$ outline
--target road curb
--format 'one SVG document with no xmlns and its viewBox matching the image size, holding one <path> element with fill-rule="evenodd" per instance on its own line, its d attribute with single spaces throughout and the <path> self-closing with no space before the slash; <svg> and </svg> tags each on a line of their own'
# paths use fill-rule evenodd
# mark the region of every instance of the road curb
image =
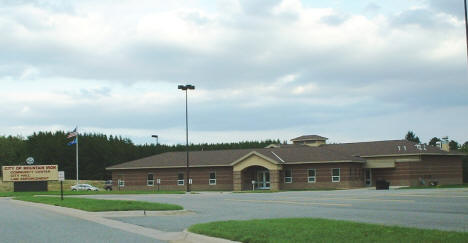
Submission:
<svg viewBox="0 0 468 243">
<path fill-rule="evenodd" d="M 200 242 L 209 243 L 237 243 L 237 241 L 233 241 L 225 239 L 208 236 L 194 233 L 190 232 L 186 229 L 183 231 L 186 235 L 185 239 L 185 242 L 192 242 L 196 243 Z M 173 241 L 176 242 L 178 241 Z"/>
<path fill-rule="evenodd" d="M 182 232 L 167 232 L 140 226 L 110 219 L 94 212 L 89 212 L 76 209 L 38 203 L 16 200 L 12 198 L 0 198 L 0 200 L 6 200 L 19 205 L 36 207 L 64 215 L 78 218 L 97 223 L 124 231 L 141 235 L 154 239 L 180 243 L 187 242 L 225 243 L 234 242 L 229 240 L 191 233 L 186 230 Z"/>
</svg>

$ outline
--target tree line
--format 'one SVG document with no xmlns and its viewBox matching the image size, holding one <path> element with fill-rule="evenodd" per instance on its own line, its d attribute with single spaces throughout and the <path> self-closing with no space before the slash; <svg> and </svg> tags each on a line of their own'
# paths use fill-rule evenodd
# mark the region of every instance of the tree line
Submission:
<svg viewBox="0 0 468 243">
<path fill-rule="evenodd" d="M 467 141 L 463 144 L 461 144 L 454 140 L 453 140 L 448 141 L 448 142 L 450 150 L 459 150 L 463 151 L 468 152 L 468 141 Z M 419 144 L 421 143 L 421 142 L 418 136 L 412 131 L 407 131 L 409 132 L 405 135 L 405 139 L 409 141 L 415 142 Z M 430 139 L 431 140 L 427 143 L 428 145 L 437 146 L 438 141 L 439 142 L 442 142 L 442 139 L 437 137 L 434 137 Z"/>
<path fill-rule="evenodd" d="M 102 134 L 91 133 L 87 134 L 80 134 L 79 139 L 79 169 L 80 179 L 89 179 L 102 180 L 110 178 L 110 173 L 105 170 L 106 167 L 125 162 L 161 153 L 173 151 L 185 151 L 187 146 L 180 144 L 175 145 L 155 144 L 150 144 L 136 145 L 128 138 L 124 138 L 120 136 L 109 136 Z M 76 168 L 76 158 L 75 145 L 66 146 L 73 139 L 67 138 L 67 133 L 60 131 L 55 132 L 37 132 L 26 138 L 18 136 L 0 136 L 0 166 L 11 165 L 26 165 L 26 158 L 33 157 L 36 164 L 57 164 L 60 170 L 65 171 L 65 178 L 75 178 Z M 229 149 L 262 148 L 272 143 L 279 144 L 280 140 L 265 140 L 263 141 L 247 141 L 232 143 L 216 143 L 190 144 L 188 149 L 192 151 L 209 150 Z"/>
<path fill-rule="evenodd" d="M 175 145 L 155 144 L 150 144 L 136 145 L 128 138 L 124 138 L 120 136 L 116 136 L 93 133 L 88 133 L 79 135 L 79 166 L 80 178 L 101 180 L 110 178 L 110 174 L 104 168 L 117 164 L 165 152 L 178 151 L 186 151 L 185 145 L 179 144 Z M 75 178 L 76 169 L 75 150 L 75 146 L 66 146 L 71 140 L 64 131 L 59 131 L 55 132 L 37 132 L 25 138 L 18 136 L 0 136 L 0 166 L 26 164 L 26 157 L 32 157 L 36 160 L 35 164 L 57 164 L 60 170 L 65 171 L 66 178 Z M 188 149 L 192 151 L 230 149 L 261 148 L 271 144 L 279 144 L 281 140 L 266 140 L 262 141 L 247 141 L 232 143 L 216 143 L 190 144 Z M 462 145 L 452 139 L 449 144 L 451 150 L 456 150 L 468 153 L 468 141 Z M 421 142 L 414 132 L 410 131 L 406 134 L 405 139 L 419 143 Z M 468 181 L 468 156 L 464 157 L 464 181 Z M 435 146 L 437 142 L 442 140 L 434 136 L 427 144 Z"/>
</svg>

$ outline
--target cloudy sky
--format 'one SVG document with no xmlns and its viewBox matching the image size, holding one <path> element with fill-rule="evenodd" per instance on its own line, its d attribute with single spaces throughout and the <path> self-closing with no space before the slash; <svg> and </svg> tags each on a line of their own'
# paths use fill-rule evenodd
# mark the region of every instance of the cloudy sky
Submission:
<svg viewBox="0 0 468 243">
<path fill-rule="evenodd" d="M 411 129 L 426 143 L 433 136 L 447 136 L 460 142 L 468 141 L 468 77 L 462 0 L 333 0 L 325 1 L 273 0 L 125 1 L 102 0 L 60 1 L 34 1 L 0 0 L 0 135 L 29 135 L 35 131 L 72 130 L 77 124 L 81 132 L 95 132 L 125 136 L 137 143 L 154 143 L 151 134 L 158 134 L 162 143 L 185 143 L 185 95 L 176 85 L 190 83 L 197 87 L 189 93 L 189 116 L 190 138 L 192 142 L 225 142 L 271 138 L 285 140 L 305 134 L 317 134 L 330 138 L 330 142 L 348 142 L 402 138 Z"/>
</svg>

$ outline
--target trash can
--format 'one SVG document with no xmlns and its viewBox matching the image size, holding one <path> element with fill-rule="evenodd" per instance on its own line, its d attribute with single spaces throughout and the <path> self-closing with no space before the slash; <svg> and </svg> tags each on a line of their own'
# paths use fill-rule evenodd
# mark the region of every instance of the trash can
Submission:
<svg viewBox="0 0 468 243">
<path fill-rule="evenodd" d="M 388 190 L 389 188 L 390 182 L 385 181 L 387 180 L 382 179 L 381 180 L 377 180 L 376 183 L 376 190 Z"/>
</svg>

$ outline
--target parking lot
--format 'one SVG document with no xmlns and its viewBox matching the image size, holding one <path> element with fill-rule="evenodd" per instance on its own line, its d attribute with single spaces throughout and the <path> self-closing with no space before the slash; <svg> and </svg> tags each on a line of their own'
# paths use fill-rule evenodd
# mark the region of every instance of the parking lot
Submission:
<svg viewBox="0 0 468 243">
<path fill-rule="evenodd" d="M 433 189 L 376 191 L 367 188 L 363 189 L 330 191 L 299 191 L 272 193 L 242 193 L 220 192 L 202 192 L 194 194 L 156 194 L 134 195 L 105 195 L 85 196 L 94 198 L 136 200 L 169 203 L 182 205 L 187 211 L 171 215 L 151 216 L 130 216 L 110 217 L 119 221 L 170 232 L 181 231 L 193 224 L 207 222 L 225 220 L 242 220 L 264 218 L 313 217 L 348 220 L 389 225 L 396 225 L 422 228 L 448 230 L 468 232 L 468 189 L 464 188 L 454 189 Z"/>
</svg>

